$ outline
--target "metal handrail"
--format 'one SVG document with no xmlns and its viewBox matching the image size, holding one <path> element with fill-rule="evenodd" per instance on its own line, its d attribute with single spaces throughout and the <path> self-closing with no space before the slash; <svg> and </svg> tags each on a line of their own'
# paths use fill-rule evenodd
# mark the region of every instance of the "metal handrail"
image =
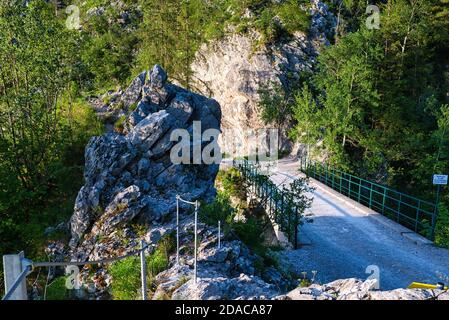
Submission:
<svg viewBox="0 0 449 320">
<path fill-rule="evenodd" d="M 429 224 L 432 231 L 435 227 L 435 204 L 431 202 L 415 197 L 393 189 L 387 186 L 367 180 L 331 167 L 329 165 L 301 158 L 300 163 L 300 170 L 310 177 L 314 178 L 342 194 L 390 218 L 394 218 L 397 222 L 414 231 L 423 234 L 428 238 L 432 238 L 432 232 L 429 232 Z"/>
<path fill-rule="evenodd" d="M 277 186 L 267 177 L 259 172 L 259 169 L 247 160 L 245 158 L 244 160 L 234 161 L 233 165 L 243 173 L 244 178 L 250 182 L 253 193 L 257 195 L 261 200 L 261 201 L 266 203 L 267 211 L 267 215 L 279 225 L 282 231 L 286 232 L 288 237 L 289 242 L 293 243 L 295 250 L 298 246 L 298 227 L 300 223 L 300 216 L 298 208 L 294 200 L 287 196 L 286 192 Z"/>
<path fill-rule="evenodd" d="M 142 241 L 140 249 L 136 250 L 124 255 L 116 257 L 111 258 L 107 258 L 99 260 L 89 261 L 73 261 L 51 262 L 34 262 L 30 260 L 26 259 L 21 260 L 28 262 L 24 269 L 16 279 L 11 287 L 5 294 L 2 300 L 8 300 L 15 291 L 20 283 L 24 280 L 26 276 L 36 268 L 41 267 L 60 267 L 74 265 L 74 266 L 89 265 L 110 263 L 119 261 L 129 257 L 134 256 L 138 254 L 142 254 L 149 246 L 149 244 L 146 244 Z"/>
</svg>

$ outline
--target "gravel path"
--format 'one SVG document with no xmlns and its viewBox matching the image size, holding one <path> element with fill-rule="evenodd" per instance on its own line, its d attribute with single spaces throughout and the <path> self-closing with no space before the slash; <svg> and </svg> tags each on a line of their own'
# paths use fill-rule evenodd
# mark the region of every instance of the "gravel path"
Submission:
<svg viewBox="0 0 449 320">
<path fill-rule="evenodd" d="M 390 220 L 366 208 L 362 211 L 355 208 L 347 198 L 312 180 L 312 185 L 318 188 L 313 192 L 314 200 L 310 212 L 313 222 L 307 223 L 300 227 L 299 238 L 301 246 L 298 250 L 290 250 L 283 253 L 285 259 L 295 266 L 298 272 L 306 271 L 311 276 L 313 270 L 317 271 L 317 279 L 320 284 L 343 278 L 355 277 L 365 279 L 371 275 L 365 272 L 367 267 L 373 265 L 379 267 L 380 277 L 380 289 L 387 290 L 407 287 L 412 281 L 431 283 L 442 282 L 449 283 L 449 250 L 435 247 L 419 236 Z M 300 175 L 298 171 L 299 163 L 291 159 L 284 159 L 279 162 L 278 169 L 273 171 L 271 178 L 276 184 L 288 184 L 296 177 Z M 418 240 L 418 244 L 413 239 Z"/>
</svg>

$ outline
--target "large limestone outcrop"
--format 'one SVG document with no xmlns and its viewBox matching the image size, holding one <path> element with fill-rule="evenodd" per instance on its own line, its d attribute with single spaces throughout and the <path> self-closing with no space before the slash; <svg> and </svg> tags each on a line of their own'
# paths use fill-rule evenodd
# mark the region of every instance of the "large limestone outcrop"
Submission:
<svg viewBox="0 0 449 320">
<path fill-rule="evenodd" d="M 73 215 L 70 221 L 72 237 L 70 243 L 73 257 L 77 259 L 95 259 L 119 254 L 136 245 L 135 235 L 127 229 L 130 222 L 138 220 L 149 225 L 173 220 L 172 214 L 176 209 L 175 195 L 179 194 L 186 200 L 209 199 L 215 195 L 214 182 L 218 167 L 217 163 L 209 165 L 203 164 L 174 164 L 170 158 L 170 152 L 174 142 L 170 141 L 170 134 L 174 129 L 183 128 L 192 133 L 194 121 L 201 121 L 201 131 L 212 128 L 219 130 L 221 117 L 220 107 L 217 102 L 186 90 L 167 82 L 167 76 L 161 67 L 156 66 L 149 72 L 142 72 L 116 100 L 121 100 L 122 113 L 128 113 L 122 133 L 110 132 L 100 136 L 91 138 L 85 150 L 85 161 L 84 184 L 77 196 Z M 138 105 L 132 113 L 128 110 L 133 103 Z M 118 236 L 119 231 L 125 234 Z"/>
<path fill-rule="evenodd" d="M 192 65 L 195 82 L 194 87 L 203 94 L 214 97 L 220 104 L 222 109 L 222 125 L 223 135 L 220 143 L 224 152 L 233 153 L 232 148 L 227 140 L 237 138 L 246 148 L 245 133 L 248 129 L 257 129 L 269 127 L 262 122 L 258 105 L 260 98 L 258 91 L 261 87 L 272 82 L 282 84 L 286 89 L 305 71 L 311 71 L 316 63 L 316 58 L 321 47 L 329 44 L 328 35 L 332 34 L 336 21 L 335 17 L 330 13 L 326 5 L 318 0 L 312 0 L 310 9 L 311 19 L 311 25 L 308 35 L 298 32 L 288 41 L 261 48 L 254 52 L 254 45 L 260 35 L 256 31 L 249 35 L 243 35 L 234 33 L 226 37 L 202 46 L 197 55 L 197 59 Z"/>
</svg>

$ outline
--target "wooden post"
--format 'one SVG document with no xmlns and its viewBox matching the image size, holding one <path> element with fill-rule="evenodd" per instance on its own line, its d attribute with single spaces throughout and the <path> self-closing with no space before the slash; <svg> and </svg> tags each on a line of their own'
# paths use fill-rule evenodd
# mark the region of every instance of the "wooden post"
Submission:
<svg viewBox="0 0 449 320">
<path fill-rule="evenodd" d="M 147 292 L 146 273 L 146 268 L 145 251 L 144 249 L 146 245 L 144 241 L 142 239 L 141 244 L 141 250 L 140 254 L 141 266 L 141 280 L 142 300 L 147 300 Z"/>
<path fill-rule="evenodd" d="M 18 254 L 4 255 L 3 258 L 4 273 L 5 289 L 5 294 L 6 294 L 19 276 L 23 272 L 22 260 L 24 257 L 24 253 L 23 251 Z M 12 294 L 9 300 L 27 300 L 26 279 L 21 281 L 21 282 Z"/>
</svg>

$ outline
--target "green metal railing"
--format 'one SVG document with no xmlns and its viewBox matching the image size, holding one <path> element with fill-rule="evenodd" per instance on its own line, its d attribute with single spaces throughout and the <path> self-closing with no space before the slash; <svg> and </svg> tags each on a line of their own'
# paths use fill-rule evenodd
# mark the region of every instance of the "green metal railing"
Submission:
<svg viewBox="0 0 449 320">
<path fill-rule="evenodd" d="M 286 234 L 289 242 L 293 244 L 294 248 L 298 249 L 298 227 L 300 224 L 301 217 L 300 210 L 297 205 L 293 196 L 287 189 L 282 189 L 277 186 L 270 180 L 268 176 L 261 174 L 258 168 L 253 164 L 247 160 L 234 160 L 232 165 L 242 172 L 243 177 L 248 184 L 248 191 L 256 195 L 260 202 L 264 205 L 266 212 L 270 219 L 280 226 L 280 230 Z"/>
<path fill-rule="evenodd" d="M 435 225 L 435 220 L 436 208 L 435 204 L 406 194 L 392 189 L 386 186 L 366 180 L 342 171 L 333 168 L 326 164 L 309 161 L 305 158 L 301 158 L 301 171 L 308 176 L 313 178 L 346 196 L 385 216 L 414 231 L 432 240 L 432 236 Z"/>
</svg>

